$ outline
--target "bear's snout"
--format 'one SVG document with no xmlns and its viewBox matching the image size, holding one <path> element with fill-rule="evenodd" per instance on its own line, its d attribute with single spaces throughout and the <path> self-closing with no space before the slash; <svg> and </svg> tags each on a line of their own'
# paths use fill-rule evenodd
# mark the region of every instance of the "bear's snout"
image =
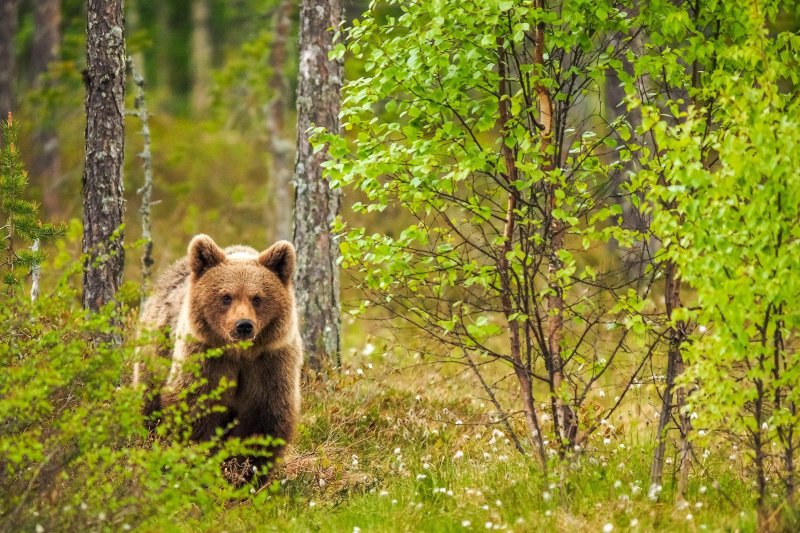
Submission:
<svg viewBox="0 0 800 533">
<path fill-rule="evenodd" d="M 251 338 L 253 334 L 254 330 L 254 325 L 252 321 L 248 319 L 239 319 L 235 324 L 235 330 L 236 336 L 240 339 L 246 340 Z"/>
</svg>

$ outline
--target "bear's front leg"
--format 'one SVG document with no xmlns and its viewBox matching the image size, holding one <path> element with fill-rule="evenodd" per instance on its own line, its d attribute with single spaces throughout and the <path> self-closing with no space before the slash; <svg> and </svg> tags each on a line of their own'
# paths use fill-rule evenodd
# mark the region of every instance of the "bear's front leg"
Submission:
<svg viewBox="0 0 800 533">
<path fill-rule="evenodd" d="M 181 370 L 173 374 L 172 378 L 162 397 L 165 405 L 176 403 L 182 397 L 188 407 L 188 413 L 191 426 L 190 440 L 200 442 L 211 440 L 220 428 L 225 429 L 234 419 L 236 415 L 233 409 L 233 403 L 236 393 L 238 368 L 233 362 L 223 358 L 207 358 L 201 362 L 199 372 L 189 373 Z M 184 395 L 181 391 L 188 391 Z"/>
</svg>

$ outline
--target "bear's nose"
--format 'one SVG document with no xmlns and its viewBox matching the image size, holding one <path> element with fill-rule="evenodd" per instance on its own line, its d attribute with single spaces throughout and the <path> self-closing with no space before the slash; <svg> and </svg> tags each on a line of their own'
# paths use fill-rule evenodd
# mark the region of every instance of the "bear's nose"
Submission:
<svg viewBox="0 0 800 533">
<path fill-rule="evenodd" d="M 254 329 L 254 325 L 252 321 L 247 319 L 242 319 L 237 321 L 235 325 L 235 329 L 237 334 L 240 338 L 249 338 L 252 334 Z"/>
</svg>

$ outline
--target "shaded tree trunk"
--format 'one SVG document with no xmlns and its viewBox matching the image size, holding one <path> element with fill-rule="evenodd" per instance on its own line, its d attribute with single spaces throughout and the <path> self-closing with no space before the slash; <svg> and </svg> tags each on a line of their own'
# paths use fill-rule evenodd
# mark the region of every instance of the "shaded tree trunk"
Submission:
<svg viewBox="0 0 800 533">
<path fill-rule="evenodd" d="M 59 150 L 59 141 L 57 133 L 56 118 L 52 109 L 47 109 L 47 112 L 38 123 L 34 135 L 35 144 L 38 149 L 31 164 L 31 174 L 42 183 L 44 209 L 51 218 L 55 218 L 59 212 L 60 203 L 58 190 L 61 180 L 61 164 Z M 49 83 L 45 75 L 51 62 L 57 60 L 60 54 L 61 40 L 61 0 L 40 0 L 34 3 L 34 23 L 33 54 L 31 66 L 34 86 L 41 89 L 46 88 Z"/>
<path fill-rule="evenodd" d="M 210 8 L 209 10 L 208 0 L 193 0 L 192 5 L 192 65 L 193 69 L 192 92 L 192 108 L 195 113 L 203 113 L 209 106 L 209 88 L 211 84 L 211 58 L 212 52 L 209 25 Z"/>
<path fill-rule="evenodd" d="M 271 209 L 273 224 L 273 238 L 278 239 L 289 239 L 291 235 L 291 203 L 290 192 L 292 143 L 285 135 L 287 108 L 288 110 L 289 81 L 286 74 L 287 48 L 291 23 L 291 15 L 295 4 L 290 0 L 282 0 L 275 14 L 274 36 L 269 60 L 272 71 L 270 86 L 274 92 L 267 109 L 266 126 L 268 135 L 269 167 L 269 177 L 273 194 Z"/>
<path fill-rule="evenodd" d="M 123 192 L 122 167 L 124 152 L 125 45 L 122 0 L 89 0 L 87 12 L 87 69 L 85 74 L 86 92 L 85 106 L 87 115 L 86 130 L 85 167 L 83 177 L 84 226 L 83 251 L 86 255 L 83 279 L 83 306 L 95 311 L 114 298 L 121 282 L 124 263 L 122 225 L 125 206 Z"/>
<path fill-rule="evenodd" d="M 329 28 L 339 28 L 342 17 L 341 0 L 302 0 L 300 16 L 300 53 L 297 101 L 297 156 L 295 168 L 295 209 L 293 238 L 298 254 L 296 281 L 298 312 L 304 324 L 301 330 L 309 368 L 317 373 L 333 361 L 338 364 L 340 343 L 339 277 L 337 263 L 339 253 L 338 246 L 330 232 L 330 226 L 339 210 L 342 192 L 331 189 L 323 178 L 321 165 L 326 158 L 326 150 L 314 151 L 309 141 L 307 130 L 313 126 L 324 127 L 333 132 L 339 132 L 340 89 L 342 84 L 343 65 L 341 61 L 327 58 L 332 49 L 334 33 Z"/>
<path fill-rule="evenodd" d="M 16 61 L 13 43 L 17 30 L 18 0 L 0 0 L 0 116 L 4 117 L 10 112 L 15 110 L 15 95 Z"/>
</svg>

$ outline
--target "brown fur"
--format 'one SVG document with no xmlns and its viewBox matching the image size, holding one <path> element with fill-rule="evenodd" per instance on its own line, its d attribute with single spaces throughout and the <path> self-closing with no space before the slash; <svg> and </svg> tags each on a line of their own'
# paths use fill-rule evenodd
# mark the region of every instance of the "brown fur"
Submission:
<svg viewBox="0 0 800 533">
<path fill-rule="evenodd" d="M 302 362 L 302 347 L 297 325 L 292 277 L 295 264 L 295 249 L 290 243 L 282 240 L 261 253 L 249 247 L 237 246 L 221 249 L 207 235 L 198 235 L 190 243 L 187 256 L 170 267 L 159 280 L 154 294 L 146 302 L 142 317 L 143 327 L 169 331 L 172 345 L 158 351 L 171 359 L 170 375 L 145 410 L 154 411 L 173 404 L 180 394 L 198 379 L 196 373 L 184 371 L 185 362 L 192 356 L 211 349 L 224 348 L 223 356 L 203 359 L 200 365 L 200 376 L 209 382 L 187 398 L 191 406 L 200 396 L 218 387 L 223 378 L 234 385 L 224 392 L 217 404 L 225 408 L 223 412 L 212 412 L 197 417 L 192 427 L 191 438 L 200 441 L 211 439 L 218 429 L 231 426 L 224 437 L 272 436 L 288 443 L 293 440 L 300 407 L 300 370 Z M 253 324 L 252 334 L 244 338 L 236 330 L 237 321 L 248 320 Z M 245 340 L 253 344 L 244 350 L 233 345 Z M 273 456 L 281 456 L 283 446 L 272 449 Z M 135 380 L 142 381 L 141 371 L 136 371 Z"/>
</svg>

